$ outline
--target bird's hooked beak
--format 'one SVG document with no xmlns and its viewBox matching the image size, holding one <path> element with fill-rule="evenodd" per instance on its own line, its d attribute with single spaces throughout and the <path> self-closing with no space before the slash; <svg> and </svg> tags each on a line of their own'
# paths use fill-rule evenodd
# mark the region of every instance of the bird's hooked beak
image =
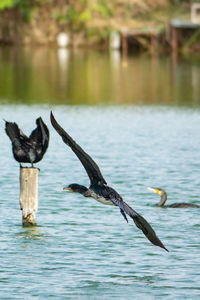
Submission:
<svg viewBox="0 0 200 300">
<path fill-rule="evenodd" d="M 161 195 L 160 192 L 161 194 L 160 190 L 159 190 L 155 188 L 147 187 L 148 190 L 152 191 L 157 194 L 160 195 Z"/>
<path fill-rule="evenodd" d="M 63 190 L 67 190 L 71 192 L 72 192 L 72 189 L 69 187 L 64 187 Z"/>
</svg>

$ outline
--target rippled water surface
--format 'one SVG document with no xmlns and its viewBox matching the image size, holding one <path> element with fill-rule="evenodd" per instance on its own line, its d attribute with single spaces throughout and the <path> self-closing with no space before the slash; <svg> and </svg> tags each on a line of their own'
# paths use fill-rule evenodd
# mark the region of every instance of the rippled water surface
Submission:
<svg viewBox="0 0 200 300">
<path fill-rule="evenodd" d="M 1 120 L 0 175 L 1 192 L 0 201 L 0 237 L 0 299 L 158 299 L 199 299 L 200 295 L 199 279 L 200 275 L 200 228 L 199 209 L 166 209 L 155 207 L 159 197 L 145 189 L 149 186 L 164 187 L 168 193 L 168 204 L 182 201 L 200 204 L 200 178 L 199 174 L 200 164 L 200 113 L 200 109 L 152 106 L 110 106 L 106 107 L 74 106 L 45 106 L 1 105 L 1 119 L 15 120 L 27 134 L 35 127 L 34 121 L 40 114 L 49 127 L 51 136 L 49 149 L 44 158 L 38 165 L 40 169 L 39 178 L 39 209 L 36 216 L 38 227 L 26 229 L 21 226 L 21 212 L 19 208 L 19 165 L 12 157 L 10 141 L 3 131 L 5 121 Z M 58 121 L 73 137 L 96 161 L 109 185 L 115 188 L 130 205 L 150 222 L 165 245 L 170 250 L 169 254 L 160 248 L 153 246 L 135 226 L 132 221 L 127 224 L 116 207 L 105 206 L 89 198 L 84 198 L 80 195 L 62 191 L 64 185 L 75 182 L 86 185 L 90 184 L 87 175 L 81 164 L 72 152 L 62 141 L 50 124 L 48 112 L 52 109 Z"/>
</svg>

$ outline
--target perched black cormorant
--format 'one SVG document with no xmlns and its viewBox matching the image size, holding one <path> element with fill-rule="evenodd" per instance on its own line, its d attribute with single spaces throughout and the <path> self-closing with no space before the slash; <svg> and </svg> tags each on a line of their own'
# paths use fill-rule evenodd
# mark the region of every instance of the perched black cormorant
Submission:
<svg viewBox="0 0 200 300">
<path fill-rule="evenodd" d="M 49 131 L 46 125 L 43 121 L 41 117 L 40 117 L 36 119 L 37 128 L 32 131 L 32 132 L 28 138 L 21 130 L 16 123 L 9 122 L 5 121 L 5 130 L 10 139 L 12 143 L 12 149 L 14 157 L 20 164 L 20 168 L 21 167 L 21 163 L 31 163 L 33 168 L 33 163 L 36 163 L 40 161 L 45 153 L 48 147 L 49 139 Z"/>
<path fill-rule="evenodd" d="M 129 206 L 115 190 L 107 185 L 106 181 L 103 177 L 99 168 L 92 158 L 68 135 L 68 133 L 57 123 L 51 111 L 51 122 L 53 126 L 58 133 L 62 138 L 65 144 L 69 146 L 76 155 L 81 162 L 85 169 L 89 177 L 90 181 L 90 187 L 88 188 L 78 184 L 71 184 L 66 188 L 71 191 L 80 193 L 86 197 L 92 197 L 96 200 L 104 204 L 113 205 L 120 207 L 120 211 L 127 222 L 128 220 L 126 214 L 128 214 L 133 220 L 138 228 L 143 231 L 144 235 L 155 245 L 160 247 L 168 251 L 157 236 L 155 232 L 149 223 L 145 219 Z"/>
<path fill-rule="evenodd" d="M 156 204 L 161 207 L 178 208 L 185 208 L 190 207 L 199 208 L 200 206 L 195 204 L 185 203 L 174 203 L 170 205 L 165 205 L 165 203 L 167 199 L 167 194 L 165 190 L 160 188 L 154 188 L 148 187 L 147 189 L 154 192 L 160 196 L 161 196 L 161 198 L 159 202 Z"/>
</svg>

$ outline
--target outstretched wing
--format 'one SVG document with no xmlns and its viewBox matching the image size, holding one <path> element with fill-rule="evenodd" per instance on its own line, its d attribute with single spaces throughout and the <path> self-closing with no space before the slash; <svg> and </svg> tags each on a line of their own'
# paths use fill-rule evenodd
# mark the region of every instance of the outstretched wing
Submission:
<svg viewBox="0 0 200 300">
<path fill-rule="evenodd" d="M 12 122 L 5 121 L 5 130 L 7 134 L 12 142 L 16 140 L 17 138 L 19 141 L 20 137 L 27 139 L 28 139 L 26 135 L 21 131 L 16 123 L 12 123 Z"/>
<path fill-rule="evenodd" d="M 48 128 L 44 122 L 43 121 L 41 117 L 40 117 L 36 119 L 36 122 L 37 126 L 31 133 L 29 138 L 31 143 L 38 145 L 41 144 L 43 151 L 44 154 L 46 150 L 47 150 L 49 142 L 49 132 Z"/>
<path fill-rule="evenodd" d="M 84 167 L 90 179 L 92 185 L 93 184 L 99 182 L 106 184 L 106 182 L 101 173 L 99 168 L 92 158 L 72 139 L 69 135 L 57 122 L 54 117 L 52 111 L 50 116 L 52 125 L 58 133 L 62 138 L 64 142 L 65 143 L 69 146 L 79 159 Z"/>
<path fill-rule="evenodd" d="M 164 249 L 167 251 L 168 251 L 160 240 L 157 236 L 155 232 L 149 223 L 140 215 L 134 210 L 125 202 L 122 200 L 114 198 L 109 199 L 116 205 L 119 206 L 120 210 L 122 210 L 130 216 L 133 220 L 136 225 L 144 234 L 151 243 Z"/>
<path fill-rule="evenodd" d="M 28 142 L 28 138 L 22 131 L 18 126 L 16 123 L 9 122 L 5 121 L 5 130 L 7 134 L 12 142 L 16 147 L 21 147 L 23 142 L 23 144 Z"/>
</svg>

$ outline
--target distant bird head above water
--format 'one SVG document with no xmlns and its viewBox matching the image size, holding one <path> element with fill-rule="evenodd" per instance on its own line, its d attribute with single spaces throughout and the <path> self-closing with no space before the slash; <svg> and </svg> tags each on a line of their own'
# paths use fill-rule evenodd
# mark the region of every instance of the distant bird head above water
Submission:
<svg viewBox="0 0 200 300">
<path fill-rule="evenodd" d="M 157 188 L 147 187 L 147 189 L 154 192 L 160 196 L 164 196 L 162 195 L 166 193 L 165 190 L 161 189 L 162 188 Z"/>
<path fill-rule="evenodd" d="M 154 188 L 148 187 L 147 189 L 154 192 L 160 196 L 161 197 L 159 202 L 156 204 L 161 207 L 179 208 L 200 208 L 200 205 L 191 203 L 181 202 L 173 203 L 169 205 L 165 205 L 165 203 L 167 199 L 167 194 L 165 190 L 160 188 Z"/>
<path fill-rule="evenodd" d="M 167 194 L 165 190 L 160 188 L 156 188 L 148 187 L 147 189 L 151 191 L 152 191 L 160 196 L 161 196 L 160 202 L 157 203 L 158 206 L 164 206 L 165 203 L 167 199 Z"/>
</svg>

